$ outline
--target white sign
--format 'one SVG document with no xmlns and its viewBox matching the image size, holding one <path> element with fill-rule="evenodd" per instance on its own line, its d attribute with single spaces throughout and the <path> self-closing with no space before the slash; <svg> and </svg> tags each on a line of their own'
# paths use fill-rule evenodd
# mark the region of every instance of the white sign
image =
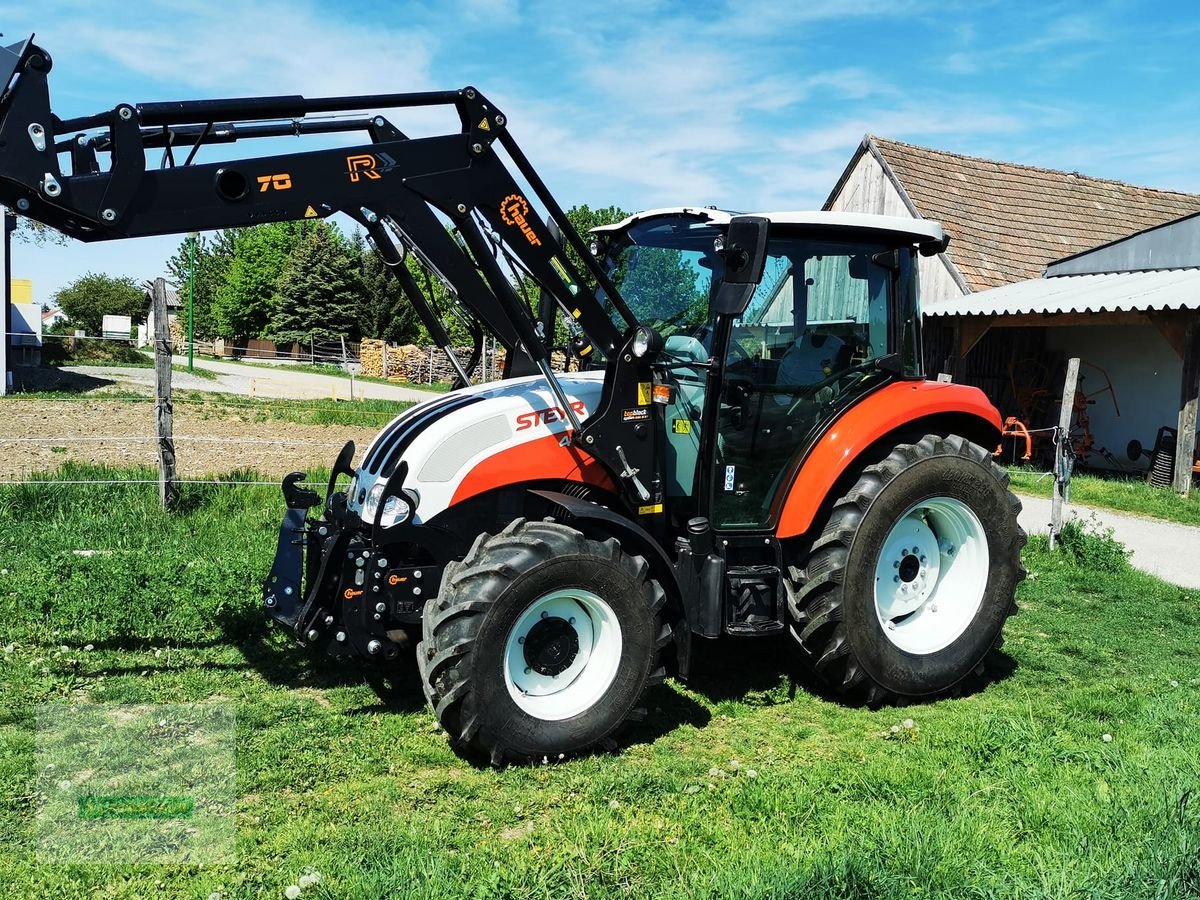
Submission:
<svg viewBox="0 0 1200 900">
<path fill-rule="evenodd" d="M 131 316 L 104 315 L 102 323 L 102 337 L 111 338 L 129 340 L 131 336 L 132 320 Z"/>
</svg>

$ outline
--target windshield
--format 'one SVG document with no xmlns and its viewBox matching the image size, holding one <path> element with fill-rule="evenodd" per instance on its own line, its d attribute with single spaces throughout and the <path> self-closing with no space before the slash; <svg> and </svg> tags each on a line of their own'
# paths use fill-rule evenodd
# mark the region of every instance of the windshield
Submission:
<svg viewBox="0 0 1200 900">
<path fill-rule="evenodd" d="M 640 323 L 651 326 L 667 340 L 667 353 L 688 337 L 706 343 L 710 299 L 724 272 L 724 262 L 714 249 L 714 241 L 721 233 L 720 229 L 702 220 L 682 216 L 656 218 L 637 223 L 622 235 L 610 254 L 609 274 L 620 293 Z M 614 310 L 609 309 L 616 323 L 622 325 Z"/>
</svg>

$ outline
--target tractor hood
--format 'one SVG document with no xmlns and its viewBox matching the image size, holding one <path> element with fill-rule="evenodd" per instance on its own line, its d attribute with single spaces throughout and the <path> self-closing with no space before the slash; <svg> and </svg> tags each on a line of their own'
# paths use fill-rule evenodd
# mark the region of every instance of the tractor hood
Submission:
<svg viewBox="0 0 1200 900">
<path fill-rule="evenodd" d="M 545 481 L 580 481 L 611 487 L 609 475 L 593 457 L 567 442 L 568 420 L 541 375 L 461 389 L 423 402 L 403 412 L 374 439 L 364 455 L 348 493 L 348 508 L 370 525 L 383 498 L 383 485 L 403 461 L 409 468 L 402 487 L 418 497 L 413 523 L 426 522 L 453 504 L 506 484 Z M 559 376 L 559 380 L 580 420 L 586 420 L 600 401 L 604 372 L 598 371 Z"/>
</svg>

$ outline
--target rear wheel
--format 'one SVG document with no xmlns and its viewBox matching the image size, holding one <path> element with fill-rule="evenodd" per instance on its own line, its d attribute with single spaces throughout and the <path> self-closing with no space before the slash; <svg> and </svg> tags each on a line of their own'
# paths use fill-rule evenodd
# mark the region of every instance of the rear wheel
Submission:
<svg viewBox="0 0 1200 900">
<path fill-rule="evenodd" d="M 560 523 L 517 521 L 497 535 L 482 535 L 462 562 L 452 564 L 445 572 L 439 597 L 427 607 L 423 620 L 423 642 L 416 648 L 426 695 L 442 725 L 461 749 L 493 762 L 554 760 L 613 743 L 612 736 L 635 708 L 644 689 L 665 677 L 662 655 L 672 636 L 661 615 L 665 597 L 643 558 L 624 553 L 615 538 L 599 543 Z"/>
<path fill-rule="evenodd" d="M 989 452 L 961 437 L 929 435 L 914 444 L 900 444 L 881 462 L 866 468 L 851 491 L 836 502 L 804 568 L 790 570 L 788 582 L 792 631 L 815 669 L 837 692 L 875 704 L 897 697 L 924 697 L 946 692 L 981 667 L 989 651 L 1000 644 L 1004 622 L 1015 610 L 1015 590 L 1024 573 L 1018 555 L 1027 538 L 1017 522 L 1020 503 L 1007 489 L 1007 473 L 992 463 Z"/>
</svg>

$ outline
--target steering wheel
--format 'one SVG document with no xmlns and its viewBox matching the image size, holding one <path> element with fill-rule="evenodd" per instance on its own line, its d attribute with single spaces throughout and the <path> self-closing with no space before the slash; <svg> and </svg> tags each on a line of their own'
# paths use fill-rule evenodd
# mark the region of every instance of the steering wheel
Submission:
<svg viewBox="0 0 1200 900">
<path fill-rule="evenodd" d="M 787 418 L 793 416 L 803 402 L 811 397 L 816 397 L 819 403 L 826 403 L 833 399 L 837 392 L 832 389 L 840 381 L 856 373 L 865 373 L 874 368 L 876 360 L 872 358 L 847 368 L 832 373 L 820 381 L 813 384 L 805 386 L 799 391 L 787 410 Z"/>
</svg>

